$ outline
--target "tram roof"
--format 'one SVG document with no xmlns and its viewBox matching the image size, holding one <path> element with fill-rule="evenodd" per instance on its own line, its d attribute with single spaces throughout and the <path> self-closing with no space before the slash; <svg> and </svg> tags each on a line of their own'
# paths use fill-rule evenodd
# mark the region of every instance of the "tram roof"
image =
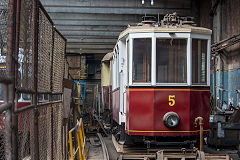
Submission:
<svg viewBox="0 0 240 160">
<path fill-rule="evenodd" d="M 166 26 L 161 27 L 156 27 L 152 25 L 146 24 L 148 25 L 136 26 L 131 26 L 122 32 L 121 33 L 118 38 L 119 40 L 125 36 L 131 33 L 187 33 L 204 34 L 210 35 L 212 34 L 212 30 L 206 28 L 193 26 L 189 25 L 184 25 L 176 27 L 177 26 L 170 26 L 166 27 Z"/>
</svg>

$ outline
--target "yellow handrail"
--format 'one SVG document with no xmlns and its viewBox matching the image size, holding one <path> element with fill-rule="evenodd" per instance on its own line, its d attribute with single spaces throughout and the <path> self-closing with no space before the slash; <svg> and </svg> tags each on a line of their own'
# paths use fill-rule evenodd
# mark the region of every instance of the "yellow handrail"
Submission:
<svg viewBox="0 0 240 160">
<path fill-rule="evenodd" d="M 77 149 L 79 152 L 79 159 L 82 160 L 86 160 L 87 154 L 86 144 L 86 140 L 84 132 L 83 122 L 82 121 L 82 117 L 79 122 L 78 120 L 76 126 L 69 131 L 69 142 L 70 148 L 71 160 L 74 160 L 74 158 L 77 152 Z M 77 136 L 78 148 L 77 147 L 76 151 L 73 151 L 72 133 L 75 130 L 77 134 Z"/>
</svg>

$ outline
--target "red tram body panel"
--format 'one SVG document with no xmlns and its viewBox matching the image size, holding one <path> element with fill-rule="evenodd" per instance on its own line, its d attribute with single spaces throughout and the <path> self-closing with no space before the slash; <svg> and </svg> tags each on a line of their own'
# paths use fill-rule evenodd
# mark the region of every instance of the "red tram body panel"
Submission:
<svg viewBox="0 0 240 160">
<path fill-rule="evenodd" d="M 210 98 L 209 88 L 129 88 L 127 94 L 127 105 L 126 130 L 127 134 L 132 135 L 157 136 L 190 136 L 199 134 L 199 127 L 196 127 L 194 123 L 195 118 L 202 116 L 205 122 L 204 127 L 205 134 L 209 129 L 209 123 L 207 123 L 209 119 L 209 96 Z M 180 124 L 175 128 L 168 128 L 164 125 L 163 118 L 167 112 L 174 112 L 178 114 L 180 118 Z M 169 106 L 169 96 L 175 96 L 175 103 L 173 106 Z"/>
</svg>

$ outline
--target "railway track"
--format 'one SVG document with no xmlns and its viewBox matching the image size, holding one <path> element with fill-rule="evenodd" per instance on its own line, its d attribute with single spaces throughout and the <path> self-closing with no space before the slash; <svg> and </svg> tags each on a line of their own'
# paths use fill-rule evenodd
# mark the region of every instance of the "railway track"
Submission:
<svg viewBox="0 0 240 160">
<path fill-rule="evenodd" d="M 129 147 L 122 145 L 118 144 L 114 136 L 112 136 L 112 140 L 117 152 L 121 152 L 121 154 L 118 158 L 118 160 L 231 160 L 228 154 L 211 154 L 202 152 L 196 149 L 176 148 L 169 148 L 163 147 L 159 148 L 149 148 L 149 149 L 142 147 Z"/>
<path fill-rule="evenodd" d="M 108 150 L 105 142 L 101 134 L 99 133 L 98 133 L 94 135 L 91 135 L 91 137 L 89 137 L 90 142 L 90 146 L 89 151 L 88 160 L 94 160 L 98 159 L 105 160 L 110 160 Z"/>
<path fill-rule="evenodd" d="M 98 136 L 101 143 L 101 145 L 103 153 L 104 160 L 109 160 L 109 156 L 107 148 L 104 140 L 103 139 L 102 135 L 99 133 L 97 133 Z"/>
<path fill-rule="evenodd" d="M 222 154 L 205 154 L 204 152 L 188 153 L 166 153 L 162 150 L 161 150 L 154 154 L 152 153 L 148 154 L 144 153 L 133 154 L 135 153 L 129 153 L 123 154 L 119 156 L 118 160 L 155 160 L 230 160 L 230 158 L 228 155 Z"/>
</svg>

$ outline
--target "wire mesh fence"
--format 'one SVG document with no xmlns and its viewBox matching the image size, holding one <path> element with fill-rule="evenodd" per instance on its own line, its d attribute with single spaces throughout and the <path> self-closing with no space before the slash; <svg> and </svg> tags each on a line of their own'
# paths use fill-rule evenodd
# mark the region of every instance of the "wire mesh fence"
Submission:
<svg viewBox="0 0 240 160">
<path fill-rule="evenodd" d="M 64 152 L 63 141 L 64 136 L 63 133 L 63 109 L 62 102 L 56 102 L 58 103 L 47 104 L 42 106 L 42 105 L 37 108 L 37 116 L 34 116 L 34 109 L 31 109 L 24 111 L 18 113 L 18 159 L 33 158 L 35 153 L 33 149 L 36 144 L 34 144 L 34 138 L 36 138 L 34 134 L 34 122 L 37 121 L 38 127 L 37 125 L 38 131 L 38 136 L 39 160 L 49 160 L 54 159 L 59 160 L 63 159 Z M 4 144 L 4 132 L 3 128 L 0 132 L 0 144 Z M 1 145 L 0 150 L 0 158 L 4 157 L 5 153 L 4 149 L 4 145 Z"/>
<path fill-rule="evenodd" d="M 13 80 L 4 84 L 4 89 L 0 83 L 0 105 L 3 104 L 9 106 L 5 111 L 0 111 L 0 160 L 11 159 L 36 159 L 47 160 L 55 159 L 59 160 L 64 159 L 66 149 L 63 145 L 65 141 L 64 139 L 63 120 L 63 112 L 62 95 L 65 59 L 64 58 L 66 41 L 56 29 L 53 29 L 53 24 L 46 12 L 38 0 L 0 0 L 0 81 L 2 84 L 1 77 L 9 76 Z M 16 22 L 14 26 L 8 27 L 11 25 L 14 18 L 16 18 Z M 44 99 L 39 97 L 44 92 Z M 57 103 L 53 95 L 57 95 Z M 16 32 L 13 32 L 13 27 L 16 27 Z M 10 13 L 15 14 L 10 17 Z M 17 95 L 15 92 L 17 89 Z"/>
<path fill-rule="evenodd" d="M 0 78 L 4 78 L 6 75 L 6 62 L 7 50 L 8 50 L 7 46 L 8 28 L 8 7 L 9 1 L 7 0 L 1 0 L 0 3 L 1 6 L 0 11 Z"/>
<path fill-rule="evenodd" d="M 19 40 L 18 67 L 18 73 L 17 88 L 22 88 L 26 90 L 33 89 L 33 39 L 33 1 L 31 0 L 21 0 L 20 22 Z"/>
<path fill-rule="evenodd" d="M 4 122 L 5 118 L 5 114 L 3 113 L 4 114 L 0 114 L 0 158 L 1 160 L 5 160 L 6 159 L 5 154 L 5 146 L 6 142 L 5 135 L 5 127 Z"/>
<path fill-rule="evenodd" d="M 20 113 L 19 112 L 17 116 L 18 118 L 18 130 L 17 134 L 18 140 L 18 159 L 23 159 L 29 157 L 33 154 L 33 150 L 32 152 L 31 147 L 33 144 L 31 144 L 31 138 L 33 134 L 34 113 L 33 109 L 32 109 L 25 111 Z"/>
<path fill-rule="evenodd" d="M 53 27 L 50 21 L 41 8 L 40 7 L 39 13 L 39 17 L 38 36 L 38 92 L 46 93 L 51 91 L 51 60 L 53 45 Z"/>
<path fill-rule="evenodd" d="M 52 119 L 52 109 L 51 105 L 46 105 L 39 108 L 38 126 L 39 136 L 39 159 L 42 160 L 51 160 L 52 158 L 52 126 L 53 128 Z"/>
<path fill-rule="evenodd" d="M 53 122 L 52 121 L 53 127 L 53 159 L 57 160 L 62 159 L 63 159 L 63 147 L 62 149 L 63 143 L 63 137 L 61 136 L 63 131 L 63 108 L 62 103 L 55 103 L 57 104 L 53 104 Z"/>
<path fill-rule="evenodd" d="M 0 158 L 1 160 L 10 159 L 12 158 L 11 153 L 12 149 L 11 138 L 12 125 L 11 124 L 11 111 L 8 109 L 11 107 L 11 103 L 13 99 L 12 97 L 13 93 L 11 89 L 14 87 L 9 87 L 9 83 L 10 85 L 13 81 L 12 70 L 12 63 L 13 65 L 12 58 L 14 38 L 14 31 L 13 33 L 14 21 L 13 14 L 15 9 L 14 2 L 11 0 L 0 0 L 0 110 L 1 108 L 0 117 Z M 7 92 L 6 93 L 6 89 L 11 90 Z"/>
<path fill-rule="evenodd" d="M 0 114 L 0 159 L 2 160 L 6 160 L 11 159 L 11 155 L 10 151 L 11 149 L 11 145 L 10 140 L 11 142 L 11 137 L 7 135 L 11 134 L 11 127 L 12 127 L 9 122 L 10 122 L 11 118 L 11 114 L 10 110 L 7 110 Z"/>
<path fill-rule="evenodd" d="M 67 62 L 67 60 L 65 60 L 65 67 L 64 78 L 67 79 L 69 78 L 69 74 L 68 76 L 69 70 L 69 66 Z"/>
<path fill-rule="evenodd" d="M 65 41 L 60 34 L 56 31 L 54 31 L 54 42 L 53 59 L 53 76 L 52 74 L 53 91 L 51 92 L 56 93 L 62 93 L 62 89 L 63 89 L 62 85 L 63 81 L 62 81 L 64 74 L 62 71 L 64 70 L 64 61 L 65 43 L 66 43 Z"/>
</svg>

